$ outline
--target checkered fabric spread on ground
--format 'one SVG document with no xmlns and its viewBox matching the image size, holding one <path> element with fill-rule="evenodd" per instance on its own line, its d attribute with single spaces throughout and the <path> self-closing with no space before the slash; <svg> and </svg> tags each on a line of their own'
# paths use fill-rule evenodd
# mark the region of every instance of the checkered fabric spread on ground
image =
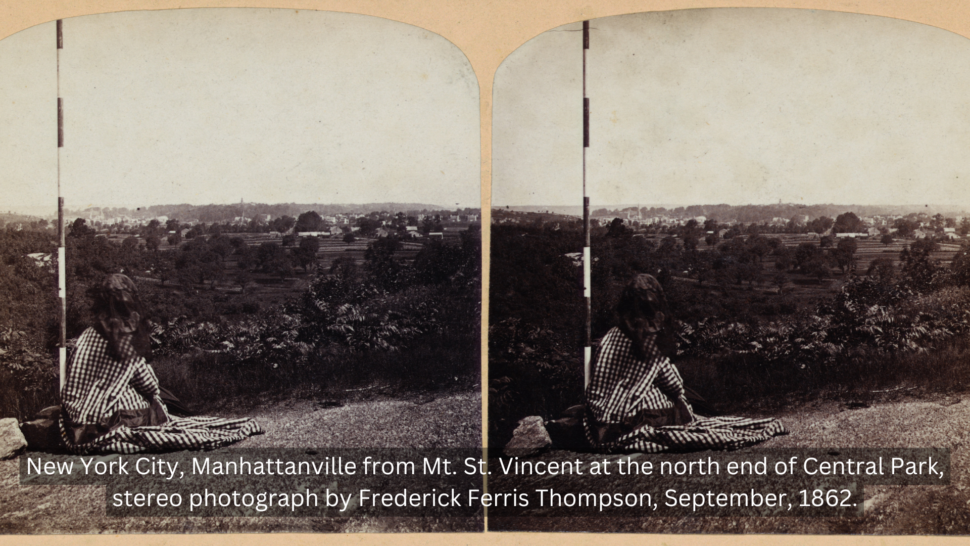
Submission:
<svg viewBox="0 0 970 546">
<path fill-rule="evenodd" d="M 673 407 L 674 401 L 684 395 L 683 381 L 675 366 L 653 345 L 647 348 L 648 360 L 641 360 L 634 355 L 630 339 L 618 328 L 612 328 L 603 339 L 596 357 L 591 381 L 586 393 L 587 407 L 597 423 L 588 418 L 584 422 L 587 439 L 598 450 L 606 452 L 679 452 L 711 449 L 728 450 L 739 449 L 788 432 L 777 419 L 755 419 L 740 417 L 699 417 L 688 425 L 654 427 L 643 425 L 609 442 L 600 444 L 596 440 L 595 423 L 608 424 L 621 423 L 636 416 L 645 410 L 661 410 Z"/>
<path fill-rule="evenodd" d="M 121 425 L 87 443 L 73 444 L 66 429 L 65 416 L 73 425 L 95 425 L 107 419 L 120 410 L 136 410 L 149 408 L 153 399 L 164 409 L 159 393 L 158 381 L 150 365 L 141 357 L 130 358 L 123 362 L 113 359 L 108 353 L 108 343 L 94 328 L 88 328 L 79 339 L 62 396 L 62 403 L 65 415 L 60 421 L 61 435 L 70 451 L 80 454 L 114 452 L 124 453 L 214 449 L 262 432 L 258 424 L 252 419 L 228 419 L 213 417 L 174 418 L 166 414 L 168 421 L 161 425 L 132 427 Z"/>
</svg>

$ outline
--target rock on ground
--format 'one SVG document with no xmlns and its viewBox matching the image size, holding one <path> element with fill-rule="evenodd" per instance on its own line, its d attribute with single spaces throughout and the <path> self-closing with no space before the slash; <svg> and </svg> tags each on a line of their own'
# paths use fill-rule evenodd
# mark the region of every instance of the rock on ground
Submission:
<svg viewBox="0 0 970 546">
<path fill-rule="evenodd" d="M 777 415 L 765 415 L 779 418 L 790 431 L 790 435 L 777 437 L 745 450 L 755 454 L 760 450 L 778 448 L 950 448 L 950 484 L 917 486 L 865 486 L 864 491 L 864 516 L 860 518 L 754 517 L 710 517 L 571 518 L 533 517 L 499 521 L 490 517 L 488 529 L 507 531 L 722 534 L 753 533 L 898 535 L 966 535 L 970 530 L 970 396 L 934 400 L 917 400 L 882 403 L 855 409 L 835 402 L 823 402 L 805 406 Z M 536 460 L 578 459 L 588 463 L 595 460 L 616 460 L 628 456 L 550 451 L 537 456 Z M 545 487 L 546 476 L 538 476 L 528 483 L 531 488 Z M 650 454 L 636 454 L 638 460 L 649 460 Z M 706 457 L 708 453 L 699 452 L 698 458 Z"/>
<path fill-rule="evenodd" d="M 544 425 L 544 420 L 538 416 L 530 416 L 520 420 L 517 427 L 513 433 L 513 437 L 505 447 L 504 451 L 505 455 L 527 456 L 538 453 L 552 445 L 552 441 Z"/>
<path fill-rule="evenodd" d="M 13 418 L 0 419 L 0 460 L 8 459 L 14 457 L 26 448 L 27 444 L 26 440 L 20 430 L 17 419 Z"/>
<path fill-rule="evenodd" d="M 265 533 L 278 532 L 301 533 L 342 532 L 481 532 L 485 526 L 482 519 L 416 517 L 376 518 L 114 518 L 106 516 L 105 486 L 20 486 L 19 461 L 14 459 L 0 462 L 0 534 L 127 533 Z M 379 446 L 421 448 L 481 446 L 481 392 L 443 394 L 431 400 L 386 400 L 350 403 L 340 407 L 324 407 L 310 400 L 293 400 L 223 417 L 254 417 L 266 432 L 224 449 L 267 447 L 339 447 L 354 448 Z"/>
</svg>

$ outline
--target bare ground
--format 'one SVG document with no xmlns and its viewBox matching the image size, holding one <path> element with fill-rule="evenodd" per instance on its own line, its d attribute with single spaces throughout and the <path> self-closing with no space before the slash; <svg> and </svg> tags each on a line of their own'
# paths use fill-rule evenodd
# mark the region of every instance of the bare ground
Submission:
<svg viewBox="0 0 970 546">
<path fill-rule="evenodd" d="M 790 431 L 790 435 L 778 437 L 750 449 L 814 447 L 823 448 L 930 447 L 951 449 L 951 484 L 942 486 L 865 486 L 864 517 L 860 518 L 729 518 L 574 518 L 570 519 L 534 518 L 506 521 L 489 520 L 489 530 L 520 530 L 673 533 L 727 533 L 862 534 L 897 535 L 970 535 L 970 392 L 961 395 L 938 396 L 927 399 L 896 401 L 854 409 L 836 402 L 817 403 L 777 415 Z M 571 454 L 569 458 L 602 459 L 604 455 Z"/>
<path fill-rule="evenodd" d="M 867 486 L 865 490 L 865 514 L 863 518 L 573 518 L 569 520 L 538 518 L 504 522 L 490 521 L 489 529 L 524 530 L 671 533 L 758 533 L 920 535 L 970 535 L 970 394 L 915 400 L 895 401 L 854 409 L 836 402 L 817 403 L 777 415 L 792 432 L 750 449 L 805 447 L 942 447 L 951 449 L 951 484 L 943 486 Z M 334 518 L 110 518 L 106 516 L 103 486 L 19 486 L 18 461 L 0 461 L 0 532 L 19 534 L 104 533 L 309 532 L 480 531 L 480 523 L 457 520 L 401 518 L 370 519 Z M 479 445 L 481 395 L 475 392 L 402 400 L 366 401 L 333 408 L 312 400 L 290 401 L 234 414 L 257 418 L 267 433 L 243 442 L 234 447 L 364 447 L 368 446 L 439 447 Z M 593 455 L 575 454 L 582 459 Z"/>
<path fill-rule="evenodd" d="M 230 412 L 231 416 L 256 418 L 266 433 L 224 449 L 267 447 L 357 448 L 362 447 L 472 447 L 481 445 L 481 392 L 467 392 L 413 397 L 407 400 L 374 400 L 329 407 L 326 401 L 291 400 L 250 410 Z M 141 533 L 298 532 L 327 532 L 474 531 L 483 529 L 482 520 L 422 518 L 107 518 L 104 486 L 21 486 L 19 482 L 19 462 L 15 460 L 0 461 L 0 533 L 16 534 Z"/>
</svg>

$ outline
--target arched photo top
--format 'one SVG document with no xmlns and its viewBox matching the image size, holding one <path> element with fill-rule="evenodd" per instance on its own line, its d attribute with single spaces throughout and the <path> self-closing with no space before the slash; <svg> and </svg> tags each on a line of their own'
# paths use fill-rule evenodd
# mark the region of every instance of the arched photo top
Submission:
<svg viewBox="0 0 970 546">
<path fill-rule="evenodd" d="M 811 10 L 728 8 L 642 13 L 591 20 L 585 92 L 590 104 L 590 145 L 587 151 L 587 183 L 593 204 L 762 204 L 766 203 L 949 204 L 970 202 L 970 155 L 970 108 L 965 95 L 970 86 L 970 41 L 959 35 L 923 24 L 875 16 Z M 497 72 L 494 85 L 493 201 L 495 205 L 580 205 L 582 167 L 582 23 L 572 23 L 537 36 L 507 58 Z"/>
<path fill-rule="evenodd" d="M 56 95 L 63 103 L 64 146 L 61 150 L 62 191 L 68 208 L 248 202 L 358 203 L 391 202 L 434 205 L 438 208 L 478 207 L 480 202 L 479 90 L 476 76 L 464 54 L 441 36 L 414 26 L 369 16 L 329 12 L 232 8 L 125 12 L 63 19 L 63 45 L 57 67 L 54 22 L 33 27 L 0 41 L 0 121 L 0 159 L 8 168 L 3 184 L 15 198 L 8 205 L 53 211 L 52 193 L 56 176 Z"/>
<path fill-rule="evenodd" d="M 312 11 L 240 9 L 192 9 L 114 13 L 51 21 L 0 41 L 0 191 L 0 356 L 0 423 L 6 425 L 0 458 L 10 459 L 20 451 L 81 455 L 153 453 L 177 466 L 177 453 L 237 446 L 232 474 L 254 493 L 232 505 L 231 521 L 195 521 L 187 488 L 164 507 L 179 510 L 160 518 L 101 507 L 105 495 L 79 499 L 77 489 L 63 488 L 37 513 L 36 495 L 26 489 L 0 508 L 4 533 L 340 532 L 354 530 L 368 509 L 345 493 L 344 520 L 334 523 L 323 497 L 337 471 L 325 454 L 337 449 L 467 447 L 482 453 L 480 100 L 477 79 L 465 55 L 442 37 L 414 26 L 368 16 Z M 440 504 L 403 521 L 373 524 L 368 530 L 482 532 L 483 511 L 442 514 Z M 320 484 L 305 481 L 304 516 L 274 523 L 257 516 L 294 515 L 295 501 L 272 501 L 255 479 L 283 476 L 261 465 L 269 460 Z M 365 453 L 342 458 L 345 477 L 378 458 Z M 191 475 L 226 477 L 225 467 L 213 460 Z M 17 461 L 3 460 L 0 475 L 15 476 Z M 413 463 L 394 467 L 405 475 Z"/>
<path fill-rule="evenodd" d="M 656 452 L 692 460 L 726 449 L 755 462 L 776 448 L 792 448 L 792 471 L 778 465 L 776 475 L 795 479 L 800 463 L 848 453 L 850 447 L 958 450 L 961 439 L 946 426 L 962 418 L 955 393 L 967 393 L 966 310 L 970 301 L 970 100 L 970 40 L 937 28 L 889 18 L 821 11 L 731 8 L 644 13 L 572 23 L 540 35 L 509 56 L 495 74 L 489 319 L 489 445 L 514 453 L 527 448 L 534 463 L 569 460 L 593 464 L 621 451 L 649 461 Z M 510 518 L 489 512 L 489 531 L 652 533 L 756 533 L 943 534 L 961 532 L 948 524 L 967 510 L 955 481 L 945 493 L 959 501 L 938 504 L 911 487 L 890 499 L 871 489 L 842 506 L 858 512 L 815 518 L 806 517 L 807 490 L 780 511 L 791 518 L 755 518 L 731 510 L 756 503 L 696 503 L 690 513 L 673 514 L 674 502 L 634 508 L 629 518 L 576 518 L 579 501 L 533 503 Z M 729 466 L 689 475 L 712 474 L 709 490 L 741 490 Z M 491 491 L 526 490 L 528 482 L 494 479 Z M 621 464 L 615 484 L 637 482 Z M 851 453 L 853 460 L 883 460 L 862 450 Z M 546 492 L 568 487 L 547 479 Z"/>
</svg>

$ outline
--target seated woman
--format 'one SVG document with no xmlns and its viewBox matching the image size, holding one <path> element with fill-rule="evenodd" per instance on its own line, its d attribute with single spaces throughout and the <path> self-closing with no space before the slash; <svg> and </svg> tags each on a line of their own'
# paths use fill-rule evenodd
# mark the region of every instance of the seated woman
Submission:
<svg viewBox="0 0 970 546">
<path fill-rule="evenodd" d="M 145 359 L 150 350 L 149 325 L 143 313 L 135 284 L 126 275 L 109 275 L 94 291 L 94 303 L 92 309 L 96 322 L 80 336 L 69 367 L 65 385 L 61 393 L 62 409 L 60 423 L 61 437 L 70 451 L 80 454 L 112 452 L 125 453 L 195 449 L 212 449 L 236 442 L 261 431 L 258 424 L 252 419 L 225 419 L 210 417 L 172 418 L 161 399 L 158 380 Z"/>
<path fill-rule="evenodd" d="M 639 452 L 683 451 L 705 449 L 735 449 L 766 440 L 775 435 L 787 433 L 783 425 L 775 419 L 751 419 L 735 417 L 697 418 L 686 398 L 683 381 L 676 368 L 660 350 L 658 341 L 670 316 L 661 286 L 654 277 L 641 273 L 624 288 L 617 306 L 618 326 L 611 329 L 601 341 L 586 394 L 585 430 L 587 439 L 595 449 L 608 452 L 634 451 Z"/>
</svg>

